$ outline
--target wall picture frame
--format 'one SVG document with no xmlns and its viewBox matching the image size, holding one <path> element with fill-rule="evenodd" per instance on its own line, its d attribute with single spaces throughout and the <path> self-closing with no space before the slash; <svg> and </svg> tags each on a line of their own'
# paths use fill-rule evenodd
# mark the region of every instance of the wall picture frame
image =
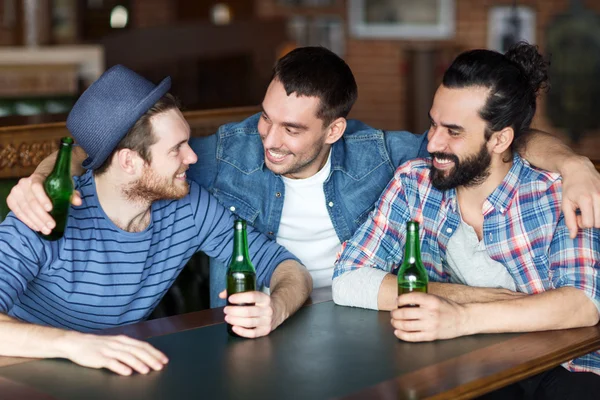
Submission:
<svg viewBox="0 0 600 400">
<path fill-rule="evenodd" d="M 535 12 L 531 7 L 525 6 L 495 6 L 490 8 L 488 15 L 488 36 L 487 47 L 489 49 L 504 53 L 515 43 L 519 41 L 525 41 L 531 44 L 535 44 L 536 19 Z"/>
<path fill-rule="evenodd" d="M 411 40 L 429 40 L 450 39 L 454 37 L 455 31 L 455 0 L 349 0 L 348 6 L 350 34 L 358 38 L 377 38 Z"/>
</svg>

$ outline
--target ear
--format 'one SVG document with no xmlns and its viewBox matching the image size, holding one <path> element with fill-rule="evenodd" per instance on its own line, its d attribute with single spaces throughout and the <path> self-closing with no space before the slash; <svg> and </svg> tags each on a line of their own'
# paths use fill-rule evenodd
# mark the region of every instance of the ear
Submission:
<svg viewBox="0 0 600 400">
<path fill-rule="evenodd" d="M 130 149 L 125 148 L 117 151 L 113 160 L 113 163 L 116 160 L 120 168 L 124 173 L 132 175 L 136 175 L 143 168 L 144 162 L 138 154 L 137 152 Z"/>
<path fill-rule="evenodd" d="M 345 118 L 341 117 L 335 120 L 329 125 L 327 129 L 327 133 L 325 143 L 328 144 L 332 144 L 339 140 L 342 136 L 347 126 L 347 122 Z"/>
<path fill-rule="evenodd" d="M 511 127 L 507 127 L 499 131 L 494 132 L 490 141 L 491 146 L 490 152 L 498 154 L 502 154 L 509 148 L 513 141 L 514 137 L 514 131 Z"/>
</svg>

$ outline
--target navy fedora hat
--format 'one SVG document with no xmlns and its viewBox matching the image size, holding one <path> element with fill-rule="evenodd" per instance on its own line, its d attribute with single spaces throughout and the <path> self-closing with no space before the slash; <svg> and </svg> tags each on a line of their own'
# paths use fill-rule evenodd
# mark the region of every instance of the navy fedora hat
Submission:
<svg viewBox="0 0 600 400">
<path fill-rule="evenodd" d="M 171 85 L 171 78 L 166 76 L 157 86 L 133 71 L 121 65 L 115 65 L 103 73 L 79 98 L 68 115 L 66 124 L 67 128 L 81 147 L 86 151 L 88 157 L 81 166 L 88 169 L 95 169 L 101 166 L 118 144 L 141 116 L 145 114 L 159 99 L 167 93 Z"/>
</svg>

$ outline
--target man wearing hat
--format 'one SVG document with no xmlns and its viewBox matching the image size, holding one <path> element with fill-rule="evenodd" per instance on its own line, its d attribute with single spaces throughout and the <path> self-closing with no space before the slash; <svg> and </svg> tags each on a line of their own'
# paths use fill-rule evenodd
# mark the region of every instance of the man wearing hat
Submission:
<svg viewBox="0 0 600 400">
<path fill-rule="evenodd" d="M 367 218 L 379 196 L 393 176 L 397 167 L 410 159 L 428 156 L 426 135 L 414 135 L 405 131 L 385 131 L 372 128 L 359 121 L 346 119 L 358 95 L 356 82 L 350 68 L 339 56 L 322 47 L 302 47 L 291 51 L 277 62 L 263 100 L 261 112 L 241 122 L 222 125 L 214 135 L 191 138 L 190 144 L 201 160 L 189 169 L 189 178 L 208 189 L 219 202 L 298 256 L 311 274 L 315 288 L 331 285 L 334 263 L 343 243 L 349 239 Z M 550 135 L 531 133 L 521 139 L 526 145 L 520 147 L 519 153 L 534 165 L 561 173 L 564 180 L 563 208 L 571 236 L 575 236 L 579 228 L 600 226 L 600 176 L 589 159 L 577 155 Z M 51 163 L 43 162 L 31 177 L 21 179 L 7 199 L 8 205 L 20 219 L 33 229 L 48 234 L 55 225 L 49 214 L 50 203 L 42 188 L 43 179 L 51 170 Z M 222 262 L 211 257 L 210 282 L 211 306 L 221 306 L 224 300 L 217 295 L 223 290 L 225 270 Z M 86 155 L 76 153 L 73 157 L 82 160 Z M 73 201 L 76 205 L 80 199 L 74 195 Z M 576 209 L 580 209 L 582 214 L 576 216 Z"/>
<path fill-rule="evenodd" d="M 57 241 L 46 241 L 11 214 L 0 226 L 0 355 L 44 358 L 49 357 L 67 358 L 83 366 L 109 369 L 122 375 L 160 370 L 167 361 L 166 356 L 149 344 L 123 336 L 97 336 L 89 332 L 137 322 L 148 317 L 191 256 L 199 250 L 225 263 L 230 259 L 233 237 L 233 217 L 203 188 L 186 180 L 186 171 L 198 158 L 188 144 L 190 129 L 169 91 L 171 78 L 166 78 L 156 86 L 127 68 L 118 65 L 105 72 L 79 99 L 68 116 L 67 127 L 89 157 L 82 163 L 89 171 L 75 179 L 75 187 L 81 193 L 82 204 L 71 208 L 64 237 Z M 307 271 L 291 253 L 250 227 L 248 233 L 250 255 L 257 270 L 257 284 L 270 288 L 271 296 L 258 292 L 235 294 L 228 299 L 234 304 L 249 303 L 255 306 L 229 306 L 225 308 L 226 320 L 239 335 L 247 337 L 264 336 L 274 329 L 303 304 L 312 289 L 312 280 Z"/>
</svg>

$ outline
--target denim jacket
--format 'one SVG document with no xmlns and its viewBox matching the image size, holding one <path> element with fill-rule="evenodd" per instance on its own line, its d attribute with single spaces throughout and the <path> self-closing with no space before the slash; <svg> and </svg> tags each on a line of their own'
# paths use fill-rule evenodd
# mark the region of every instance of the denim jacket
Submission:
<svg viewBox="0 0 600 400">
<path fill-rule="evenodd" d="M 264 149 L 257 129 L 260 113 L 238 123 L 232 123 L 221 126 L 216 134 L 206 137 L 190 139 L 190 145 L 198 156 L 198 162 L 190 167 L 188 177 L 208 189 L 224 206 L 273 239 L 277 234 L 281 218 L 285 193 L 284 183 L 280 176 L 273 173 L 264 165 Z M 341 243 L 350 238 L 366 218 L 399 165 L 410 159 L 428 156 L 426 134 L 416 135 L 403 131 L 384 131 L 374 129 L 359 121 L 348 119 L 346 132 L 332 147 L 330 174 L 324 184 L 326 202 L 330 217 Z"/>
</svg>

